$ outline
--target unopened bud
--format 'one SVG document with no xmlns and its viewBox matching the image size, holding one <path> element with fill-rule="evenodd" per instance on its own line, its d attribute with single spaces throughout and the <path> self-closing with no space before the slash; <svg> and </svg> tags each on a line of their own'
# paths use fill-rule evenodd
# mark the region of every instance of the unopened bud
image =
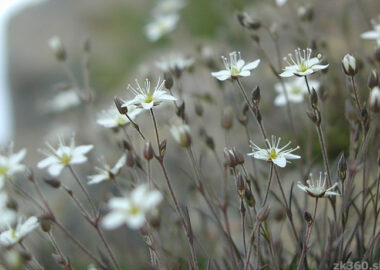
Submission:
<svg viewBox="0 0 380 270">
<path fill-rule="evenodd" d="M 268 205 L 266 205 L 263 207 L 258 211 L 257 218 L 260 222 L 264 222 L 268 217 L 269 216 L 270 208 Z"/>
<path fill-rule="evenodd" d="M 224 150 L 224 154 L 225 162 L 229 167 L 234 167 L 238 164 L 234 154 L 233 150 L 225 148 Z"/>
<path fill-rule="evenodd" d="M 51 230 L 52 220 L 50 215 L 44 215 L 39 218 L 40 224 L 42 231 L 47 232 L 49 232 Z"/>
<path fill-rule="evenodd" d="M 245 200 L 247 204 L 251 207 L 254 207 L 255 205 L 255 201 L 253 196 L 250 190 L 248 189 L 246 189 L 244 195 Z"/>
<path fill-rule="evenodd" d="M 313 223 L 313 219 L 311 214 L 307 211 L 305 211 L 304 214 L 304 218 L 306 222 L 308 225 L 309 226 Z"/>
<path fill-rule="evenodd" d="M 44 179 L 44 182 L 53 188 L 57 189 L 60 188 L 61 182 L 59 180 L 55 179 Z"/>
<path fill-rule="evenodd" d="M 160 156 L 163 157 L 165 155 L 166 151 L 167 144 L 167 140 L 166 139 L 162 141 L 161 142 L 159 146 Z"/>
<path fill-rule="evenodd" d="M 252 102 L 257 106 L 258 106 L 261 98 L 260 90 L 259 86 L 255 86 L 257 87 L 253 90 L 252 95 Z"/>
<path fill-rule="evenodd" d="M 379 85 L 379 83 L 378 74 L 376 70 L 372 70 L 369 76 L 368 81 L 368 86 L 371 90 L 372 89 L 377 86 Z"/>
<path fill-rule="evenodd" d="M 126 107 L 124 103 L 119 97 L 115 96 L 114 98 L 114 102 L 116 106 L 117 110 L 118 108 L 119 113 L 124 115 L 128 113 L 128 110 L 127 105 Z"/>
<path fill-rule="evenodd" d="M 238 119 L 239 123 L 243 125 L 243 126 L 247 126 L 248 122 L 248 117 L 246 115 L 242 115 L 238 117 Z"/>
<path fill-rule="evenodd" d="M 168 72 L 167 71 L 164 75 L 165 84 L 164 82 L 164 84 L 166 89 L 170 90 L 173 86 L 174 83 L 172 75 Z"/>
<path fill-rule="evenodd" d="M 261 26 L 261 21 L 255 18 L 255 19 L 251 17 L 246 13 L 238 13 L 237 16 L 237 18 L 240 24 L 244 27 L 251 30 L 258 30 Z"/>
<path fill-rule="evenodd" d="M 316 109 L 318 108 L 318 97 L 317 93 L 314 88 L 312 88 L 310 96 L 310 103 L 313 108 Z"/>
<path fill-rule="evenodd" d="M 152 146 L 151 142 L 147 141 L 148 142 L 145 142 L 143 153 L 144 158 L 149 161 L 150 160 L 154 157 L 154 150 Z"/>
<path fill-rule="evenodd" d="M 308 6 L 299 6 L 297 10 L 297 14 L 300 20 L 303 21 L 307 22 L 312 21 L 313 17 L 314 17 L 314 13 L 312 7 Z"/>
<path fill-rule="evenodd" d="M 182 124 L 176 124 L 171 126 L 170 130 L 173 137 L 178 144 L 179 146 L 184 147 L 186 148 L 190 146 L 192 142 L 190 131 L 190 129 L 188 125 L 184 124 L 180 123 Z"/>
<path fill-rule="evenodd" d="M 233 124 L 234 115 L 233 111 L 231 107 L 229 107 L 224 110 L 221 123 L 222 128 L 224 128 L 226 130 L 230 130 L 232 128 Z"/>
<path fill-rule="evenodd" d="M 205 138 L 205 142 L 208 147 L 212 150 L 215 150 L 215 144 L 213 138 L 210 136 L 206 135 Z"/>
<path fill-rule="evenodd" d="M 158 210 L 156 209 L 154 209 L 148 216 L 148 221 L 151 227 L 157 229 L 159 228 L 161 224 L 161 220 L 160 216 L 161 216 Z"/>
<path fill-rule="evenodd" d="M 50 38 L 49 43 L 50 48 L 53 52 L 55 56 L 58 61 L 65 61 L 66 59 L 66 51 L 62 42 L 60 38 L 56 36 L 52 36 L 54 37 Z"/>
<path fill-rule="evenodd" d="M 129 167 L 133 167 L 135 164 L 135 159 L 134 155 L 132 151 L 128 151 L 127 156 L 126 165 Z"/>
<path fill-rule="evenodd" d="M 131 151 L 132 150 L 132 146 L 131 145 L 127 140 L 123 140 L 122 142 L 123 144 L 123 148 L 126 150 Z"/>
<path fill-rule="evenodd" d="M 195 112 L 199 117 L 202 117 L 203 116 L 203 112 L 204 112 L 202 104 L 197 102 L 194 106 Z"/>
<path fill-rule="evenodd" d="M 184 120 L 185 118 L 185 102 L 181 102 L 183 103 L 179 106 L 178 107 L 176 111 L 176 115 L 180 118 Z"/>
<path fill-rule="evenodd" d="M 241 165 L 242 164 L 244 164 L 245 160 L 244 155 L 235 149 L 233 149 L 233 152 L 237 163 Z"/>
<path fill-rule="evenodd" d="M 346 177 L 347 166 L 346 159 L 344 155 L 344 153 L 343 152 L 339 160 L 338 165 L 338 174 L 341 181 L 344 182 L 344 181 Z"/>
<path fill-rule="evenodd" d="M 237 190 L 241 198 L 243 198 L 245 189 L 244 179 L 242 175 L 240 174 L 238 174 L 236 181 Z"/>
<path fill-rule="evenodd" d="M 376 113 L 380 112 L 380 88 L 377 86 L 373 88 L 370 93 L 370 109 L 375 113 Z"/>
<path fill-rule="evenodd" d="M 350 54 L 346 54 L 343 58 L 342 61 L 342 65 L 344 73 L 348 76 L 353 76 L 357 74 L 358 70 L 357 62 L 355 58 L 351 55 Z"/>
</svg>

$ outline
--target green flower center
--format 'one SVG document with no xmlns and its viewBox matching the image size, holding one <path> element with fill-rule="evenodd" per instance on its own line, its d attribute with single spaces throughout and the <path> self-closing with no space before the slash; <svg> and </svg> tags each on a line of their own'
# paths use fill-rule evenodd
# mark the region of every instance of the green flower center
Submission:
<svg viewBox="0 0 380 270">
<path fill-rule="evenodd" d="M 71 156 L 67 155 L 69 154 L 63 153 L 61 157 L 61 162 L 64 164 L 68 164 L 71 160 Z"/>
<path fill-rule="evenodd" d="M 297 87 L 293 87 L 295 88 L 292 88 L 291 93 L 294 94 L 300 94 L 301 93 L 301 89 Z"/>
<path fill-rule="evenodd" d="M 305 62 L 302 62 L 300 66 L 299 67 L 299 71 L 302 72 L 306 72 L 308 69 L 308 67 Z"/>
<path fill-rule="evenodd" d="M 122 125 L 125 124 L 126 121 L 125 118 L 124 119 L 121 115 L 119 116 L 118 116 L 117 120 L 116 120 L 118 125 Z"/>
<path fill-rule="evenodd" d="M 232 76 L 236 76 L 239 75 L 240 71 L 240 70 L 235 67 L 231 67 L 231 74 Z"/>
<path fill-rule="evenodd" d="M 11 236 L 14 240 L 15 239 L 17 238 L 16 231 L 17 230 L 12 229 L 11 232 Z"/>
<path fill-rule="evenodd" d="M 140 210 L 136 205 L 132 205 L 129 210 L 129 214 L 134 215 L 138 214 L 140 211 Z"/>
<path fill-rule="evenodd" d="M 6 166 L 4 166 L 0 165 L 0 175 L 5 176 L 6 176 L 9 170 L 10 169 Z"/>
<path fill-rule="evenodd" d="M 270 153 L 269 156 L 269 157 L 271 160 L 277 158 L 277 154 L 275 149 L 273 148 Z"/>
<path fill-rule="evenodd" d="M 149 93 L 146 94 L 145 102 L 148 103 L 152 102 L 153 98 L 151 94 Z"/>
</svg>

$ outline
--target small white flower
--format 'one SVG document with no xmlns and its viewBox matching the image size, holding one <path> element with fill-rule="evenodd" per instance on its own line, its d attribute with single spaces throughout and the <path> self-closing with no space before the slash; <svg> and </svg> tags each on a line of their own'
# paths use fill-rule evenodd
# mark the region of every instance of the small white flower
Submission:
<svg viewBox="0 0 380 270">
<path fill-rule="evenodd" d="M 379 112 L 380 110 L 380 87 L 377 86 L 373 88 L 370 93 L 370 108 L 375 112 Z"/>
<path fill-rule="evenodd" d="M 155 7 L 153 11 L 153 13 L 155 16 L 159 16 L 165 14 L 171 14 L 179 12 L 182 9 L 186 6 L 186 1 L 182 0 L 161 0 Z"/>
<path fill-rule="evenodd" d="M 16 228 L 13 228 L 9 226 L 9 229 L 5 231 L 0 234 L 0 244 L 7 247 L 11 246 L 18 243 L 24 239 L 28 234 L 39 226 L 38 218 L 33 216 L 29 218 L 23 223 L 21 218 L 17 224 Z"/>
<path fill-rule="evenodd" d="M 295 77 L 295 78 L 285 82 L 284 83 L 289 102 L 292 103 L 299 103 L 303 102 L 305 95 L 308 94 L 307 85 L 306 87 L 305 80 L 301 77 Z M 274 104 L 277 106 L 282 106 L 286 105 L 286 98 L 284 93 L 283 88 L 281 83 L 276 83 L 274 87 L 278 95 L 274 100 Z M 309 80 L 309 84 L 312 89 L 313 87 L 316 91 L 320 88 L 320 84 L 318 81 L 314 80 Z"/>
<path fill-rule="evenodd" d="M 58 176 L 61 172 L 67 165 L 84 163 L 87 161 L 87 157 L 85 156 L 89 151 L 93 149 L 93 145 L 89 145 L 75 146 L 75 140 L 73 135 L 71 138 L 70 145 L 66 146 L 61 138 L 59 138 L 59 145 L 57 149 L 53 148 L 50 144 L 46 143 L 50 151 L 40 151 L 48 157 L 38 163 L 38 168 L 42 169 L 48 167 L 48 171 L 50 175 L 54 176 Z"/>
<path fill-rule="evenodd" d="M 285 71 L 280 74 L 281 78 L 282 77 L 301 76 L 299 77 L 310 75 L 320 70 L 326 69 L 330 65 L 320 65 L 322 57 L 320 54 L 316 57 L 311 57 L 313 51 L 309 48 L 305 49 L 307 50 L 302 50 L 299 48 L 295 50 L 295 60 L 292 54 L 288 54 L 288 57 L 284 58 L 288 65 L 283 70 Z"/>
<path fill-rule="evenodd" d="M 15 211 L 8 208 L 7 205 L 8 201 L 8 197 L 6 193 L 3 191 L 1 192 L 0 193 L 0 230 L 2 229 L 9 224 L 12 224 L 16 219 L 17 215 Z"/>
<path fill-rule="evenodd" d="M 351 55 L 349 54 L 347 54 L 343 57 L 342 62 L 343 69 L 346 75 L 351 76 L 355 75 L 358 71 L 356 59 Z"/>
<path fill-rule="evenodd" d="M 276 0 L 276 4 L 279 6 L 282 6 L 286 4 L 287 0 Z"/>
<path fill-rule="evenodd" d="M 165 15 L 161 15 L 156 18 L 146 26 L 145 31 L 147 37 L 149 41 L 154 42 L 161 38 L 163 36 L 173 31 L 174 30 L 179 19 L 179 15 L 177 14 L 167 14 Z"/>
<path fill-rule="evenodd" d="M 125 223 L 132 229 L 139 229 L 145 224 L 146 220 L 146 215 L 154 209 L 156 208 L 163 198 L 160 192 L 156 190 L 150 191 L 147 184 L 142 184 L 134 189 L 129 195 L 128 197 L 113 198 L 109 201 L 108 206 L 111 211 L 103 218 L 102 222 L 103 228 L 111 230 L 121 226 Z"/>
<path fill-rule="evenodd" d="M 26 167 L 20 163 L 24 158 L 26 154 L 26 149 L 22 149 L 17 153 L 13 154 L 13 143 L 12 141 L 8 149 L 8 155 L 0 155 L 0 190 L 3 186 L 5 181 L 11 177 L 15 174 L 24 170 L 25 170 Z"/>
<path fill-rule="evenodd" d="M 175 124 L 171 126 L 170 131 L 173 137 L 178 144 L 182 147 L 189 147 L 191 143 L 191 140 L 190 129 L 188 125 L 181 123 L 177 124 Z"/>
<path fill-rule="evenodd" d="M 378 23 L 374 20 L 371 20 L 371 22 L 373 26 L 373 30 L 367 31 L 361 34 L 361 38 L 369 40 L 376 40 L 378 46 L 380 46 L 380 23 Z"/>
<path fill-rule="evenodd" d="M 102 126 L 106 128 L 115 128 L 124 126 L 130 123 L 130 121 L 126 115 L 124 115 L 120 114 L 118 110 L 115 106 L 111 106 L 108 110 L 104 110 L 99 113 L 97 119 L 97 123 Z M 133 121 L 136 117 L 142 110 L 133 105 L 129 105 L 128 107 L 127 105 L 128 111 L 128 115 Z"/>
<path fill-rule="evenodd" d="M 300 181 L 297 184 L 298 188 L 308 193 L 310 196 L 318 198 L 329 196 L 339 196 L 340 194 L 331 190 L 335 189 L 338 185 L 338 183 L 336 183 L 332 186 L 329 188 L 326 187 L 326 183 L 327 173 L 324 174 L 324 178 L 322 181 L 322 171 L 320 174 L 319 180 L 313 180 L 312 175 L 311 173 L 310 175 L 310 179 L 306 180 L 307 185 L 303 185 Z"/>
<path fill-rule="evenodd" d="M 194 59 L 180 55 L 181 54 L 170 54 L 170 55 L 164 58 L 163 58 L 155 63 L 158 68 L 164 72 L 171 72 L 174 74 L 179 74 L 183 71 L 189 69 L 194 63 Z"/>
<path fill-rule="evenodd" d="M 49 39 L 49 46 L 53 53 L 55 54 L 56 58 L 60 61 L 64 61 L 66 58 L 66 53 L 65 49 L 61 40 L 58 36 L 53 36 L 53 37 Z"/>
<path fill-rule="evenodd" d="M 119 175 L 120 171 L 122 168 L 126 163 L 126 155 L 124 154 L 116 163 L 113 167 L 110 167 L 109 165 L 104 162 L 103 168 L 95 167 L 95 168 L 98 172 L 98 174 L 94 175 L 88 177 L 90 181 L 88 183 L 89 185 L 96 184 L 101 182 L 110 180 L 114 180 L 117 175 Z"/>
<path fill-rule="evenodd" d="M 256 69 L 260 62 L 260 58 L 245 65 L 245 61 L 241 59 L 241 57 L 240 52 L 232 52 L 229 54 L 230 60 L 228 61 L 227 57 L 222 56 L 222 59 L 226 69 L 225 70 L 221 70 L 217 72 L 212 72 L 211 75 L 221 81 L 224 81 L 228 79 L 235 79 L 241 77 L 246 77 L 251 75 L 251 70 Z"/>
<path fill-rule="evenodd" d="M 251 141 L 250 142 L 252 150 L 252 153 L 249 153 L 248 156 L 252 156 L 257 159 L 269 161 L 282 168 L 285 167 L 288 160 L 298 159 L 302 158 L 300 156 L 292 154 L 291 153 L 299 149 L 299 146 L 293 149 L 284 149 L 292 143 L 290 141 L 285 145 L 279 149 L 279 143 L 280 145 L 281 137 L 277 141 L 275 136 L 272 136 L 272 140 L 271 144 L 268 139 L 267 142 L 270 147 L 264 149 L 259 147 Z"/>
<path fill-rule="evenodd" d="M 135 105 L 139 108 L 142 108 L 146 110 L 149 110 L 155 106 L 157 106 L 166 101 L 173 101 L 177 99 L 169 94 L 164 90 L 163 91 L 165 82 L 164 79 L 161 83 L 159 78 L 156 86 L 151 93 L 150 81 L 146 78 L 144 88 L 141 87 L 137 79 L 136 78 L 136 83 L 137 87 L 133 88 L 129 83 L 128 88 L 135 95 L 134 99 L 126 102 L 122 107 L 127 107 L 131 105 Z"/>
<path fill-rule="evenodd" d="M 81 100 L 76 91 L 74 90 L 64 90 L 66 91 L 62 91 L 59 93 L 51 100 L 47 103 L 47 108 L 49 111 L 56 112 L 61 112 L 73 107 L 75 107 L 81 104 Z"/>
</svg>

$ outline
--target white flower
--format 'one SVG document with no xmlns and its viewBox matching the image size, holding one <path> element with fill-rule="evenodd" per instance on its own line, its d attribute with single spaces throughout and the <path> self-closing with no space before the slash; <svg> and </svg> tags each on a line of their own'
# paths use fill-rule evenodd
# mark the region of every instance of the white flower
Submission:
<svg viewBox="0 0 380 270">
<path fill-rule="evenodd" d="M 157 67 L 161 70 L 165 72 L 171 72 L 174 74 L 179 74 L 183 71 L 188 69 L 193 65 L 194 61 L 194 59 L 180 55 L 181 54 L 170 54 L 170 55 L 164 58 L 163 58 L 155 63 Z"/>
<path fill-rule="evenodd" d="M 89 145 L 75 146 L 75 140 L 73 135 L 71 138 L 70 145 L 66 146 L 61 138 L 59 138 L 59 145 L 57 149 L 53 148 L 50 144 L 46 143 L 50 151 L 40 151 L 48 157 L 38 163 L 38 168 L 42 169 L 48 167 L 48 171 L 50 175 L 54 176 L 58 176 L 61 172 L 65 166 L 72 164 L 78 164 L 85 163 L 87 160 L 86 154 L 93 148 L 93 145 Z"/>
<path fill-rule="evenodd" d="M 283 58 L 289 65 L 284 68 L 284 72 L 280 74 L 281 77 L 302 76 L 300 77 L 310 75 L 320 70 L 326 69 L 330 65 L 320 65 L 322 57 L 319 53 L 317 57 L 311 57 L 313 51 L 309 48 L 305 49 L 307 50 L 302 50 L 299 48 L 295 50 L 295 60 L 292 54 L 288 54 L 288 57 Z"/>
<path fill-rule="evenodd" d="M 179 11 L 185 7 L 186 3 L 186 1 L 182 0 L 161 0 L 156 6 L 153 11 L 153 14 L 157 16 L 159 16 L 165 14 L 171 14 L 179 12 Z"/>
<path fill-rule="evenodd" d="M 53 37 L 49 39 L 49 46 L 51 50 L 52 50 L 56 57 L 58 61 L 64 61 L 66 58 L 66 52 L 62 42 L 60 38 L 56 36 L 53 36 Z"/>
<path fill-rule="evenodd" d="M 182 147 L 189 147 L 191 143 L 191 140 L 190 129 L 188 125 L 181 123 L 179 124 L 175 124 L 171 126 L 170 131 L 176 142 Z"/>
<path fill-rule="evenodd" d="M 245 65 L 245 61 L 241 59 L 241 57 L 240 52 L 232 52 L 229 54 L 230 60 L 228 61 L 227 57 L 222 56 L 222 59 L 226 69 L 216 72 L 212 72 L 211 75 L 215 77 L 220 81 L 224 81 L 228 79 L 235 79 L 241 77 L 246 77 L 251 75 L 251 70 L 256 69 L 260 62 L 260 59 L 258 59 L 249 63 Z"/>
<path fill-rule="evenodd" d="M 51 100 L 47 103 L 47 108 L 49 111 L 56 112 L 61 112 L 66 110 L 70 108 L 78 106 L 81 102 L 80 98 L 75 90 L 64 90 L 66 91 L 62 91 L 59 93 Z"/>
<path fill-rule="evenodd" d="M 377 86 L 373 88 L 370 93 L 370 108 L 375 112 L 379 112 L 380 110 L 380 90 L 379 86 Z"/>
<path fill-rule="evenodd" d="M 110 167 L 109 165 L 104 162 L 103 168 L 95 167 L 95 168 L 98 172 L 98 174 L 87 177 L 91 180 L 88 183 L 89 185 L 96 184 L 101 182 L 115 179 L 116 176 L 119 175 L 120 171 L 125 164 L 126 162 L 126 155 L 124 154 L 116 163 L 113 167 Z"/>
<path fill-rule="evenodd" d="M 286 166 L 287 160 L 300 159 L 301 157 L 297 155 L 290 154 L 300 148 L 298 146 L 293 149 L 289 149 L 285 150 L 285 148 L 289 146 L 292 142 L 288 142 L 284 147 L 278 148 L 281 140 L 279 137 L 277 141 L 275 136 L 272 136 L 272 140 L 271 144 L 268 139 L 267 142 L 269 147 L 264 149 L 259 147 L 250 140 L 252 151 L 252 153 L 249 153 L 248 156 L 252 156 L 257 159 L 264 160 L 272 162 L 278 166 L 282 168 Z"/>
<path fill-rule="evenodd" d="M 0 234 L 0 244 L 7 247 L 11 246 L 18 243 L 24 239 L 27 235 L 28 234 L 39 226 L 39 223 L 37 218 L 33 216 L 29 218 L 28 218 L 23 224 L 21 219 L 20 219 L 15 229 L 9 226 L 9 229 L 5 231 Z"/>
<path fill-rule="evenodd" d="M 285 82 L 284 83 L 289 102 L 292 103 L 299 103 L 303 102 L 306 93 L 307 94 L 308 94 L 307 85 L 306 87 L 305 80 L 301 77 L 295 77 L 295 78 Z M 286 105 L 286 98 L 284 93 L 283 88 L 281 83 L 276 83 L 274 87 L 278 95 L 274 100 L 274 104 L 277 106 L 282 106 Z M 311 88 L 318 90 L 320 86 L 319 82 L 315 80 L 309 80 L 309 84 Z"/>
<path fill-rule="evenodd" d="M 163 90 L 165 81 L 163 80 L 160 84 L 160 79 L 158 79 L 157 84 L 152 93 L 150 87 L 150 82 L 147 78 L 143 89 L 136 78 L 136 83 L 137 87 L 133 88 L 129 83 L 128 88 L 135 95 L 134 99 L 129 101 L 122 105 L 122 107 L 127 107 L 131 105 L 135 105 L 139 108 L 144 108 L 142 109 L 148 110 L 166 101 L 173 101 L 177 99 Z"/>
<path fill-rule="evenodd" d="M 177 14 L 167 14 L 165 15 L 161 15 L 156 18 L 146 26 L 145 31 L 147 37 L 149 41 L 154 42 L 161 38 L 163 36 L 173 31 L 174 30 L 179 19 L 179 15 Z"/>
<path fill-rule="evenodd" d="M 286 4 L 287 0 L 276 0 L 276 4 L 279 6 L 282 6 Z"/>
<path fill-rule="evenodd" d="M 351 76 L 355 75 L 358 71 L 356 60 L 352 55 L 348 54 L 347 54 L 343 57 L 342 62 L 343 69 L 346 75 Z"/>
<path fill-rule="evenodd" d="M 26 167 L 20 163 L 24 158 L 26 154 L 26 149 L 22 149 L 17 153 L 13 154 L 13 143 L 12 141 L 8 149 L 8 155 L 0 155 L 0 190 L 3 186 L 5 180 L 10 178 L 11 177 L 15 174 L 24 170 L 25 170 Z"/>
<path fill-rule="evenodd" d="M 329 188 L 326 187 L 326 183 L 327 173 L 324 174 L 324 180 L 322 180 L 322 171 L 320 174 L 319 180 L 314 181 L 312 177 L 312 174 L 310 174 L 310 179 L 306 180 L 307 185 L 303 185 L 300 181 L 297 184 L 298 188 L 308 193 L 310 196 L 318 198 L 329 196 L 338 196 L 341 194 L 331 191 L 331 190 L 335 189 L 338 184 L 339 183 L 336 183 L 332 186 Z"/>
<path fill-rule="evenodd" d="M 8 201 L 8 197 L 6 193 L 4 192 L 0 192 L 0 229 L 5 228 L 3 227 L 9 225 L 7 224 L 12 224 L 16 219 L 17 216 L 15 211 L 8 208 L 7 205 Z"/>
<path fill-rule="evenodd" d="M 130 121 L 126 115 L 120 114 L 118 110 L 115 106 L 111 106 L 108 110 L 104 110 L 99 113 L 97 119 L 97 123 L 102 126 L 106 128 L 114 128 L 121 127 L 130 123 Z M 128 107 L 127 105 L 128 111 L 128 115 L 133 121 L 136 117 L 142 110 L 133 105 L 129 105 Z"/>
<path fill-rule="evenodd" d="M 373 26 L 373 30 L 367 31 L 361 34 L 361 38 L 369 40 L 376 40 L 376 41 L 379 47 L 380 45 L 380 23 L 378 23 L 374 20 L 371 21 L 371 22 Z"/>
<path fill-rule="evenodd" d="M 132 229 L 138 229 L 142 227 L 145 223 L 147 214 L 157 207 L 163 198 L 160 192 L 155 190 L 150 191 L 147 184 L 142 184 L 134 189 L 129 195 L 128 197 L 113 198 L 109 201 L 108 206 L 111 211 L 103 218 L 102 223 L 103 227 L 110 230 L 114 229 L 120 226 L 125 223 Z"/>
</svg>

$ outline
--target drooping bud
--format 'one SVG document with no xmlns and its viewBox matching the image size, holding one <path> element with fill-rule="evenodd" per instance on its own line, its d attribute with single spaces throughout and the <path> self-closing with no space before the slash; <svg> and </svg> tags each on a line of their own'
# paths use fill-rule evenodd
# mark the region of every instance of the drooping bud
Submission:
<svg viewBox="0 0 380 270">
<path fill-rule="evenodd" d="M 380 112 L 380 87 L 377 86 L 373 88 L 370 93 L 370 109 L 375 113 L 376 113 Z"/>
<path fill-rule="evenodd" d="M 54 37 L 50 38 L 49 43 L 50 48 L 53 52 L 55 56 L 58 61 L 65 61 L 67 56 L 66 53 L 66 51 L 63 44 L 61 40 L 58 36 L 52 36 Z"/>
<path fill-rule="evenodd" d="M 342 153 L 338 163 L 338 175 L 341 181 L 344 182 L 346 177 L 347 166 L 346 159 L 344 155 L 344 153 Z"/>
<path fill-rule="evenodd" d="M 346 54 L 343 58 L 342 61 L 342 65 L 344 73 L 348 76 L 353 76 L 357 74 L 358 70 L 357 62 L 355 58 L 351 55 L 350 54 Z"/>
<path fill-rule="evenodd" d="M 126 106 L 122 106 L 124 103 L 119 97 L 115 96 L 114 98 L 114 102 L 116 106 L 117 110 L 118 108 L 119 113 L 124 115 L 128 113 L 128 108 Z"/>
<path fill-rule="evenodd" d="M 173 86 L 174 83 L 172 75 L 168 72 L 165 72 L 164 76 L 165 84 L 164 84 L 166 89 L 170 90 Z"/>
<path fill-rule="evenodd" d="M 234 154 L 233 150 L 226 148 L 224 150 L 225 165 L 226 164 L 230 167 L 234 167 L 238 164 Z"/>
<path fill-rule="evenodd" d="M 261 98 L 260 90 L 259 86 L 256 86 L 252 93 L 252 99 L 253 105 L 254 103 L 257 107 L 258 106 Z"/>
<path fill-rule="evenodd" d="M 270 210 L 270 206 L 268 205 L 266 205 L 263 207 L 258 211 L 257 218 L 260 222 L 263 222 L 268 218 Z"/>
<path fill-rule="evenodd" d="M 376 70 L 372 70 L 369 76 L 368 81 L 368 86 L 371 90 L 372 89 L 377 86 L 379 85 L 379 83 L 378 74 Z"/>
<path fill-rule="evenodd" d="M 143 153 L 144 158 L 149 161 L 150 160 L 154 157 L 154 150 L 150 141 L 146 141 L 148 142 L 145 142 Z"/>
<path fill-rule="evenodd" d="M 233 124 L 234 115 L 233 111 L 231 107 L 227 107 L 223 112 L 223 114 L 221 122 L 221 126 L 226 130 L 230 130 L 232 128 Z"/>
</svg>

